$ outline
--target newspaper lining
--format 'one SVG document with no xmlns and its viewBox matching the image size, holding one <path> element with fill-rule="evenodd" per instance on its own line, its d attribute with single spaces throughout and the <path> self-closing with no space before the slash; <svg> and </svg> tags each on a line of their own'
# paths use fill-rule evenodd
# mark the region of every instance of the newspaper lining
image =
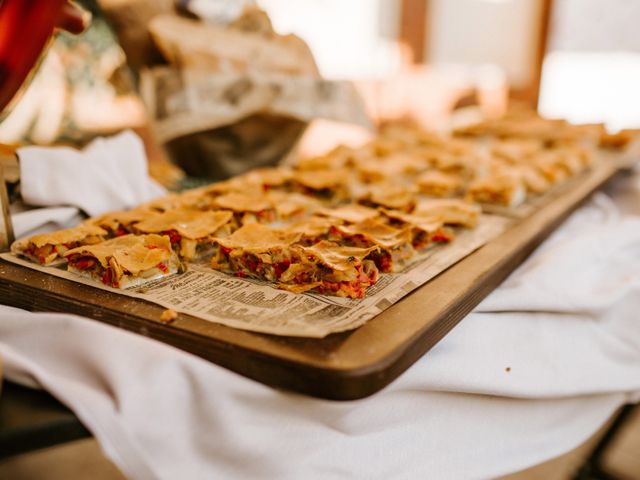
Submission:
<svg viewBox="0 0 640 480">
<path fill-rule="evenodd" d="M 365 299 L 349 299 L 310 293 L 298 294 L 278 289 L 271 284 L 253 279 L 239 278 L 212 270 L 206 262 L 189 264 L 189 268 L 185 273 L 164 278 L 146 285 L 128 290 L 119 290 L 79 276 L 60 268 L 40 266 L 7 253 L 0 257 L 13 263 L 90 286 L 149 301 L 164 307 L 202 319 L 241 329 L 277 335 L 317 338 L 321 338 L 333 333 L 354 329 L 362 325 L 438 274 L 502 233 L 510 222 L 507 218 L 483 214 L 475 230 L 460 230 L 454 241 L 450 244 L 429 249 L 400 273 L 382 274 L 376 284 L 368 288 Z"/>
</svg>

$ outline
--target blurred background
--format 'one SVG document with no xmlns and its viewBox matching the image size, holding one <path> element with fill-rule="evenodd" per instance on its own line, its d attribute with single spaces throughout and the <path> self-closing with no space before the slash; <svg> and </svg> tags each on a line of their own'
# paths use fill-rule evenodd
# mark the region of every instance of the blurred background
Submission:
<svg viewBox="0 0 640 480">
<path fill-rule="evenodd" d="M 429 129 L 444 130 L 460 119 L 499 116 L 513 103 L 537 108 L 544 116 L 563 117 L 577 123 L 603 123 L 611 130 L 640 127 L 640 31 L 635 20 L 640 17 L 640 3 L 636 0 L 323 0 L 99 0 L 83 0 L 79 2 L 94 15 L 91 27 L 82 35 L 59 34 L 40 65 L 38 73 L 0 126 L 0 143 L 71 144 L 81 146 L 94 137 L 133 127 L 145 139 L 149 155 L 167 182 L 181 177 L 183 169 L 190 177 L 221 179 L 253 167 L 275 164 L 288 156 L 317 154 L 339 143 L 355 144 L 365 141 L 378 125 L 388 121 L 411 120 Z"/>
</svg>

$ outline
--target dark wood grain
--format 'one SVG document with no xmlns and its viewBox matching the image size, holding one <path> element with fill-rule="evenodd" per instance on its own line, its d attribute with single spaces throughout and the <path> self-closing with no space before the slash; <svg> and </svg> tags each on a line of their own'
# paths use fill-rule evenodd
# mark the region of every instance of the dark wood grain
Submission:
<svg viewBox="0 0 640 480">
<path fill-rule="evenodd" d="M 163 308 L 145 301 L 131 298 L 52 276 L 4 261 L 0 261 L 0 297 L 3 303 L 35 311 L 69 312 L 78 314 L 150 337 L 195 354 L 241 374 L 272 386 L 325 398 L 343 400 L 365 397 L 385 387 L 439 341 L 487 295 L 501 283 L 558 225 L 579 204 L 617 172 L 615 163 L 603 162 L 596 167 L 557 192 L 534 214 L 518 221 L 503 234 L 445 271 L 358 329 L 318 339 L 281 337 L 238 330 L 182 314 L 169 326 L 159 321 Z"/>
</svg>

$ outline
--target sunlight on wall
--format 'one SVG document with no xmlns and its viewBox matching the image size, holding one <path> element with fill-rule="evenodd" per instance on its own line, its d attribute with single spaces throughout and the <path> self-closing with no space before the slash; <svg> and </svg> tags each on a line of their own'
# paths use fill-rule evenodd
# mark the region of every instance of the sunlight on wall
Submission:
<svg viewBox="0 0 640 480">
<path fill-rule="evenodd" d="M 399 1 L 393 0 L 258 0 L 258 4 L 267 11 L 272 20 L 275 29 L 280 33 L 295 33 L 306 41 L 310 47 L 323 76 L 330 79 L 357 78 L 369 78 L 389 74 L 398 68 L 400 61 L 400 51 L 396 40 L 399 21 Z"/>
<path fill-rule="evenodd" d="M 640 53 L 620 52 L 575 52 L 557 51 L 548 54 L 544 60 L 539 109 L 543 115 L 566 118 L 576 123 L 604 122 L 609 130 L 617 130 L 621 128 L 640 128 Z"/>
</svg>

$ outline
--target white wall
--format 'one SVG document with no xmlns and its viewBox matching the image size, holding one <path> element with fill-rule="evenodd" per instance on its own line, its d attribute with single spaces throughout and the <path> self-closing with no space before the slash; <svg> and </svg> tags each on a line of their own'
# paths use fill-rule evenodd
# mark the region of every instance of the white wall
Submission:
<svg viewBox="0 0 640 480">
<path fill-rule="evenodd" d="M 426 44 L 428 61 L 438 64 L 460 63 L 473 65 L 490 63 L 499 65 L 506 73 L 509 83 L 515 87 L 526 87 L 532 77 L 538 40 L 537 31 L 540 20 L 542 0 L 430 0 Z"/>
<path fill-rule="evenodd" d="M 258 0 L 258 4 L 269 13 L 276 30 L 280 33 L 296 33 L 308 43 L 315 57 L 321 73 L 328 78 L 369 78 L 391 73 L 398 67 L 400 58 L 398 45 L 395 40 L 399 23 L 399 0 Z"/>
</svg>

